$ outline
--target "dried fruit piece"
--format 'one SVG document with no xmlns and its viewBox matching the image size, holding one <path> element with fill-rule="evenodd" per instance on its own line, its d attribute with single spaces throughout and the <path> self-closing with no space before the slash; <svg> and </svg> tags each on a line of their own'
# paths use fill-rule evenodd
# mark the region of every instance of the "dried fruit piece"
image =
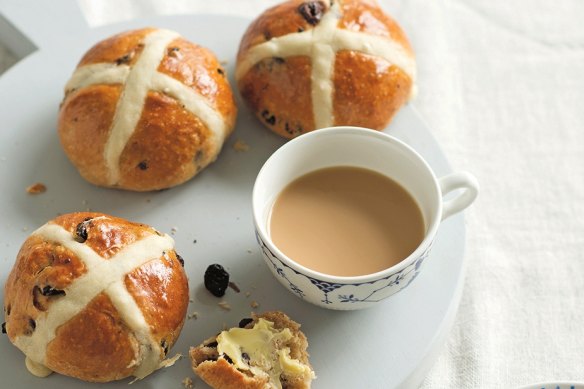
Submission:
<svg viewBox="0 0 584 389">
<path fill-rule="evenodd" d="M 120 65 L 129 63 L 133 56 L 133 52 L 125 55 L 116 59 L 115 61 L 116 65 Z"/>
<path fill-rule="evenodd" d="M 169 346 L 166 340 L 164 338 L 161 342 L 161 347 L 163 350 L 165 356 L 167 355 L 169 350 Z"/>
<path fill-rule="evenodd" d="M 225 359 L 229 364 L 233 364 L 233 360 L 226 354 L 221 354 L 221 357 Z"/>
<path fill-rule="evenodd" d="M 2 325 L 1 330 L 3 334 L 6 334 L 7 333 L 6 326 L 6 322 L 3 322 Z"/>
<path fill-rule="evenodd" d="M 184 267 L 184 260 L 177 252 L 176 255 L 178 261 L 179 261 L 182 267 Z"/>
<path fill-rule="evenodd" d="M 30 318 L 29 317 L 28 324 L 28 328 L 26 328 L 23 334 L 26 336 L 31 336 L 36 328 L 36 322 L 34 319 Z"/>
<path fill-rule="evenodd" d="M 38 310 L 43 312 L 47 310 L 47 306 L 45 304 L 47 299 L 43 299 L 40 295 L 40 290 L 36 285 L 33 289 L 33 306 Z"/>
<path fill-rule="evenodd" d="M 204 276 L 204 283 L 207 290 L 217 297 L 221 297 L 224 296 L 229 283 L 229 275 L 225 269 L 221 265 L 217 264 L 211 264 L 206 270 Z"/>
<path fill-rule="evenodd" d="M 317 1 L 312 1 L 308 2 L 304 2 L 298 7 L 298 11 L 302 16 L 310 25 L 314 25 L 318 24 L 322 17 L 325 9 L 324 3 Z"/>
<path fill-rule="evenodd" d="M 276 121 L 276 117 L 267 110 L 263 110 L 261 114 L 261 116 L 266 122 L 267 123 L 271 125 L 275 125 Z"/>
<path fill-rule="evenodd" d="M 62 290 L 56 289 L 49 285 L 47 285 L 42 288 L 41 293 L 44 296 L 51 296 L 64 295 L 66 294 L 64 290 Z"/>
<path fill-rule="evenodd" d="M 80 243 L 84 243 L 87 240 L 88 236 L 88 230 L 87 232 L 88 222 L 92 219 L 90 218 L 85 218 L 83 222 L 79 223 L 76 228 L 76 233 L 75 240 Z"/>
<path fill-rule="evenodd" d="M 253 319 L 251 318 L 244 318 L 240 320 L 239 325 L 238 323 L 239 328 L 245 328 L 249 323 L 253 322 Z"/>
<path fill-rule="evenodd" d="M 179 59 L 183 57 L 182 56 L 180 53 L 180 48 L 176 47 L 172 47 L 168 49 L 168 56 Z"/>
<path fill-rule="evenodd" d="M 32 291 L 33 301 L 33 306 L 40 311 L 47 311 L 47 304 L 49 300 L 48 298 L 65 295 L 65 291 L 63 290 L 56 289 L 49 285 L 47 285 L 42 288 L 38 286 L 34 286 Z"/>
</svg>

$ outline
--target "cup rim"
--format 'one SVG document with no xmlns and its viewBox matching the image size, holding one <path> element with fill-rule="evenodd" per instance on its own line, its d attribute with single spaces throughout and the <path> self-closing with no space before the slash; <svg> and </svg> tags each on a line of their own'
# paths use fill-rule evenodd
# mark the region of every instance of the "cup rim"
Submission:
<svg viewBox="0 0 584 389">
<path fill-rule="evenodd" d="M 255 227 L 262 241 L 277 258 L 287 266 L 298 272 L 320 280 L 343 284 L 365 283 L 384 278 L 400 272 L 414 262 L 417 258 L 421 257 L 431 244 L 437 232 L 440 222 L 443 206 L 441 199 L 441 192 L 436 175 L 425 159 L 415 150 L 403 141 L 389 134 L 379 131 L 361 127 L 351 126 L 335 126 L 315 130 L 292 139 L 279 148 L 265 161 L 256 177 L 252 192 L 252 211 Z M 258 183 L 270 163 L 284 150 L 297 143 L 308 142 L 314 138 L 332 136 L 337 133 L 350 134 L 361 136 L 373 137 L 383 141 L 394 143 L 414 156 L 430 174 L 433 180 L 432 185 L 437 194 L 438 202 L 432 215 L 432 221 L 428 228 L 423 240 L 411 254 L 394 265 L 390 267 L 374 273 L 356 276 L 339 276 L 320 272 L 307 267 L 293 260 L 284 253 L 272 242 L 267 226 L 260 222 L 260 209 L 256 209 L 256 198 L 258 194 Z"/>
</svg>

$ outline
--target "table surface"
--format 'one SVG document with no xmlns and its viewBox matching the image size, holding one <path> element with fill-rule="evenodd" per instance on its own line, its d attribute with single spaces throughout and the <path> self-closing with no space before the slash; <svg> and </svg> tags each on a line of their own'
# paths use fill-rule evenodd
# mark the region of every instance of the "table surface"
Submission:
<svg viewBox="0 0 584 389">
<path fill-rule="evenodd" d="M 431 2 L 420 0 L 379 0 L 380 4 L 398 20 L 408 35 L 417 54 L 419 94 L 413 104 L 424 117 L 454 168 L 472 171 L 481 183 L 481 193 L 476 203 L 466 212 L 467 234 L 467 272 L 462 300 L 454 328 L 440 357 L 423 384 L 423 388 L 507 388 L 542 381 L 584 380 L 580 353 L 584 344 L 584 312 L 582 305 L 584 294 L 584 263 L 580 256 L 584 246 L 584 46 L 584 2 L 573 0 L 549 2 L 543 0 L 494 2 L 488 0 Z M 278 2 L 273 0 L 246 0 L 182 1 L 80 0 L 79 5 L 88 23 L 93 26 L 160 14 L 223 13 L 253 17 L 263 9 Z M 12 51 L 0 43 L 0 71 L 6 70 L 25 54 L 26 48 L 11 47 Z"/>
</svg>

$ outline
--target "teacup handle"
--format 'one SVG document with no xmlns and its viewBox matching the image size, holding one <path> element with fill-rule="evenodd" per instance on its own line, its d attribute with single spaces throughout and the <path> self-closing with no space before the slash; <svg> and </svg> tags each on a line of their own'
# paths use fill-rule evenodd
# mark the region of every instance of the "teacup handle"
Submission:
<svg viewBox="0 0 584 389">
<path fill-rule="evenodd" d="M 443 202 L 443 210 L 441 220 L 443 220 L 463 210 L 473 203 L 478 194 L 479 186 L 477 179 L 471 174 L 462 170 L 461 172 L 455 172 L 442 177 L 438 180 L 441 192 L 443 197 L 452 191 L 458 189 L 463 189 L 463 191 L 455 197 L 449 200 Z"/>
</svg>

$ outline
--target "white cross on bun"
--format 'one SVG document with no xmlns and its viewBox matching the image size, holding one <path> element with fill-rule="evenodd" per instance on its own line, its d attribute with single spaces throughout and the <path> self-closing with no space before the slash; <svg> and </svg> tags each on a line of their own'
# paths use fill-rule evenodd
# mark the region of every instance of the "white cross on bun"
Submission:
<svg viewBox="0 0 584 389">
<path fill-rule="evenodd" d="M 61 105 L 58 126 L 61 142 L 65 152 L 84 178 L 95 185 L 141 191 L 165 189 L 187 181 L 216 159 L 226 138 L 233 130 L 237 112 L 231 89 L 224 69 L 211 51 L 188 41 L 175 32 L 161 29 L 147 28 L 121 33 L 98 43 L 85 54 L 65 88 L 65 97 Z"/>
<path fill-rule="evenodd" d="M 46 376 L 52 371 L 87 381 L 104 382 L 122 379 L 131 376 L 143 378 L 164 365 L 164 359 L 180 334 L 188 305 L 188 281 L 182 265 L 184 261 L 175 253 L 173 239 L 145 225 L 98 213 L 73 213 L 57 217 L 31 234 L 21 247 L 14 266 L 5 284 L 5 329 L 11 342 L 25 354 L 27 367 L 36 376 Z"/>
<path fill-rule="evenodd" d="M 254 20 L 243 36 L 237 57 L 236 78 L 240 93 L 256 115 L 271 130 L 284 137 L 291 138 L 319 128 L 343 125 L 352 125 L 380 130 L 386 127 L 396 112 L 414 93 L 416 67 L 413 52 L 404 33 L 396 22 L 380 8 L 375 0 L 290 0 L 267 10 Z"/>
</svg>

